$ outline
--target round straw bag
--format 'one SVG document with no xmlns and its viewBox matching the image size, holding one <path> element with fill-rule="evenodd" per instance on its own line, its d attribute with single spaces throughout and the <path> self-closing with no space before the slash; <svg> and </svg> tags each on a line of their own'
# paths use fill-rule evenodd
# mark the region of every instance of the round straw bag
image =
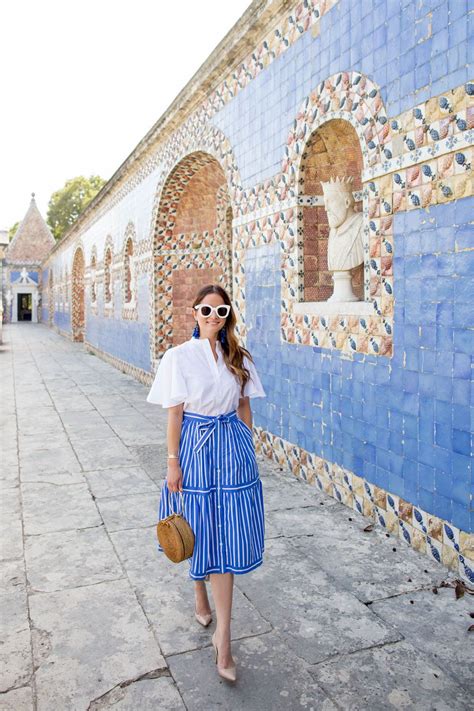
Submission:
<svg viewBox="0 0 474 711">
<path fill-rule="evenodd" d="M 172 561 L 176 563 L 180 562 L 192 556 L 194 545 L 194 534 L 189 524 L 184 518 L 182 514 L 174 512 L 171 503 L 171 497 L 169 497 L 171 513 L 168 517 L 159 521 L 157 525 L 157 535 L 159 543 L 167 557 Z M 179 492 L 181 499 L 181 509 L 184 513 L 184 500 L 182 492 Z"/>
</svg>

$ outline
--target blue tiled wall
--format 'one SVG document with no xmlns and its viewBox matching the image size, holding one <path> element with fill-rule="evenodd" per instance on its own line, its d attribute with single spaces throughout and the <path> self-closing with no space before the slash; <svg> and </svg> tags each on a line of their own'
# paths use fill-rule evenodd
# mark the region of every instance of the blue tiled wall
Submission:
<svg viewBox="0 0 474 711">
<path fill-rule="evenodd" d="M 70 314 L 66 312 L 59 311 L 55 311 L 54 316 L 54 324 L 59 328 L 64 331 L 71 331 L 71 323 Z"/>
<path fill-rule="evenodd" d="M 105 352 L 149 372 L 151 369 L 149 349 L 149 325 L 140 322 L 103 318 L 88 313 L 86 319 L 86 340 L 93 345 Z"/>
<path fill-rule="evenodd" d="M 139 321 L 121 319 L 122 301 L 121 282 L 117 280 L 114 290 L 114 318 L 103 317 L 103 296 L 101 291 L 98 295 L 97 315 L 93 314 L 88 306 L 86 316 L 86 340 L 99 349 L 122 360 L 148 372 L 151 370 L 150 353 L 150 325 L 148 281 L 147 275 L 142 275 L 137 282 L 137 297 Z"/>
<path fill-rule="evenodd" d="M 392 116 L 411 108 L 434 95 L 463 84 L 470 79 L 467 53 L 469 32 L 472 40 L 473 14 L 467 15 L 467 0 L 371 0 L 341 0 L 320 21 L 320 35 L 314 39 L 310 31 L 305 33 L 215 116 L 212 122 L 225 133 L 235 152 L 244 187 L 252 187 L 255 183 L 271 177 L 280 169 L 284 156 L 284 147 L 297 111 L 305 97 L 322 81 L 339 71 L 359 71 L 371 78 L 380 87 L 387 114 Z"/>
<path fill-rule="evenodd" d="M 343 359 L 338 351 L 279 343 L 280 302 L 280 247 L 264 247 L 248 252 L 246 261 L 247 311 L 250 328 L 248 343 L 262 377 L 268 398 L 253 402 L 256 424 L 334 463 L 338 463 L 375 484 L 468 531 L 474 530 L 474 515 L 471 509 L 472 481 L 472 440 L 474 405 L 471 373 L 474 348 L 474 252 L 465 248 L 474 245 L 473 225 L 467 224 L 474 214 L 474 198 L 453 203 L 396 215 L 394 276 L 396 299 L 393 358 L 357 355 L 351 360 Z"/>
</svg>

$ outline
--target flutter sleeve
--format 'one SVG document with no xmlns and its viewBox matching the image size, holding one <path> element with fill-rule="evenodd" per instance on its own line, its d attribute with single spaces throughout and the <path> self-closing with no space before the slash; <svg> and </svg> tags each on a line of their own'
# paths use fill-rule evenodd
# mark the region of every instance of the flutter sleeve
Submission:
<svg viewBox="0 0 474 711">
<path fill-rule="evenodd" d="M 176 348 L 172 348 L 165 352 L 159 364 L 153 383 L 146 399 L 149 403 L 160 404 L 164 408 L 168 408 L 184 402 L 188 396 L 186 382 L 182 370 L 179 355 Z"/>
<path fill-rule="evenodd" d="M 244 363 L 245 367 L 249 370 L 250 374 L 250 380 L 246 384 L 244 388 L 243 395 L 251 398 L 258 397 L 267 397 L 257 372 L 254 363 L 250 359 L 245 356 L 244 359 Z"/>
</svg>

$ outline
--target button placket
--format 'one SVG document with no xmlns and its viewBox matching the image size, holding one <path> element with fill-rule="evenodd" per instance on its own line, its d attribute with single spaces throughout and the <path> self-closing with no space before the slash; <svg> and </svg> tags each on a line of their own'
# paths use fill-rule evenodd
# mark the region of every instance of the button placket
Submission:
<svg viewBox="0 0 474 711">
<path fill-rule="evenodd" d="M 217 490 L 218 512 L 218 530 L 220 554 L 221 572 L 224 573 L 224 555 L 223 550 L 222 527 L 222 489 L 221 484 L 220 453 L 221 432 L 222 422 L 218 418 L 217 425 L 217 458 Z"/>
</svg>

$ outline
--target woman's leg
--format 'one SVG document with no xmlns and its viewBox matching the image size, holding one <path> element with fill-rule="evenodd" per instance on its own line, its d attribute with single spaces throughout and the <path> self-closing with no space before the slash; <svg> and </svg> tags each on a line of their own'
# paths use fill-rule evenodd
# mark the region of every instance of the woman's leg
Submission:
<svg viewBox="0 0 474 711">
<path fill-rule="evenodd" d="M 195 595 L 195 606 L 196 612 L 200 615 L 207 615 L 211 613 L 211 610 L 208 597 L 207 592 L 206 584 L 204 580 L 196 580 L 194 585 Z"/>
<path fill-rule="evenodd" d="M 218 662 L 219 666 L 225 668 L 234 664 L 231 652 L 231 617 L 234 577 L 233 573 L 226 573 L 222 574 L 210 574 L 212 593 L 216 609 L 217 621 L 215 639 L 218 649 Z"/>
</svg>

